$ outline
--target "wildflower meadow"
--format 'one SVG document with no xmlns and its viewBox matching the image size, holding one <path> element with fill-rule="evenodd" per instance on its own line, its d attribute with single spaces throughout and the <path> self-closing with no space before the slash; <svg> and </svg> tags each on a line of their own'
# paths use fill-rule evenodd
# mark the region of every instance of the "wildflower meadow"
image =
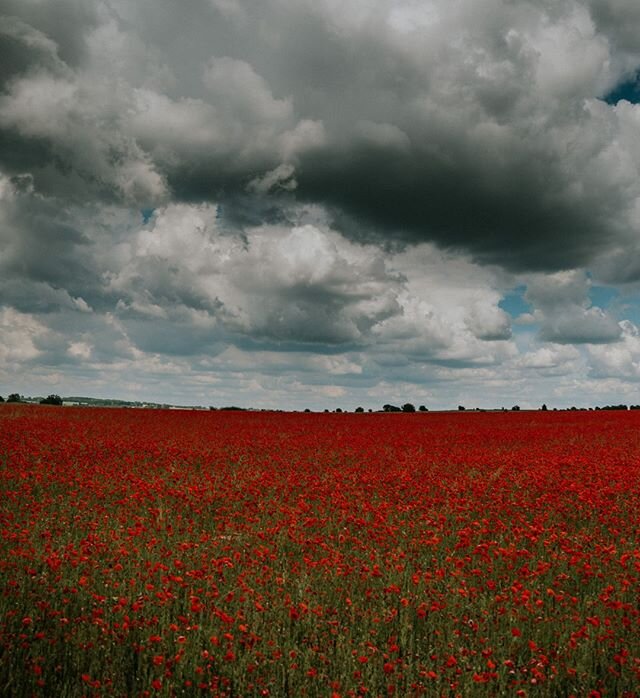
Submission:
<svg viewBox="0 0 640 698">
<path fill-rule="evenodd" d="M 1 405 L 0 418 L 0 696 L 40 696 L 327 696 L 524 696 L 640 696 L 640 412 L 557 412 L 362 414 L 144 410 Z"/>
</svg>

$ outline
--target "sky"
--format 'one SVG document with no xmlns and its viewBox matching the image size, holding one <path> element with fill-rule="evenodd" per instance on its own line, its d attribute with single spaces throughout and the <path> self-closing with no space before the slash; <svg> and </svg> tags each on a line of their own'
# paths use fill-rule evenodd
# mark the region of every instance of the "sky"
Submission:
<svg viewBox="0 0 640 698">
<path fill-rule="evenodd" d="M 408 402 L 434 409 L 470 407 L 561 407 L 640 402 L 640 6 L 637 0 L 133 0 L 0 0 L 0 393 L 81 395 L 184 404 L 289 409 L 366 409 Z"/>
</svg>

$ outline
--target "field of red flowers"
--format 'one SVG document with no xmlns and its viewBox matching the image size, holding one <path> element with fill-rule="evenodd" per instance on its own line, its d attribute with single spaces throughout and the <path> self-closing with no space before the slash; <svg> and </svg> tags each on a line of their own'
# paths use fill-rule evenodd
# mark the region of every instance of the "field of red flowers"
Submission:
<svg viewBox="0 0 640 698">
<path fill-rule="evenodd" d="M 306 414 L 63 408 L 5 404 L 0 410 L 0 695 L 15 696 L 431 696 L 640 696 L 640 412 L 548 412 L 435 414 Z"/>
</svg>

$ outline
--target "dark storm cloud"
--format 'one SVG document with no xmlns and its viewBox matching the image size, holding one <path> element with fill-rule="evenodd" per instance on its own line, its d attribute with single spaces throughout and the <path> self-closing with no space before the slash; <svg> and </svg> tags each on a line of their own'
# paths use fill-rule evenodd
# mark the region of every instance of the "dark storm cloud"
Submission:
<svg viewBox="0 0 640 698">
<path fill-rule="evenodd" d="M 171 199 L 224 201 L 227 221 L 239 227 L 287 219 L 291 198 L 324 206 L 348 234 L 358 239 L 363 228 L 379 240 L 433 241 L 514 270 L 554 270 L 587 265 L 612 243 L 634 232 L 633 207 L 640 193 L 635 175 L 636 157 L 626 145 L 635 137 L 630 116 L 598 100 L 638 70 L 640 55 L 629 38 L 640 22 L 634 4 L 593 2 L 513 3 L 438 3 L 383 2 L 368 6 L 357 3 L 212 0 L 72 3 L 5 2 L 0 3 L 4 60 L 0 104 L 0 165 L 8 173 L 31 172 L 38 191 L 77 202 L 96 198 L 144 206 Z M 276 186 L 258 196 L 249 184 L 284 165 L 294 168 L 287 192 Z"/>
<path fill-rule="evenodd" d="M 91 284 L 91 275 L 85 266 L 89 252 L 85 249 L 90 243 L 88 237 L 76 227 L 75 222 L 58 202 L 41 198 L 33 194 L 30 176 L 14 177 L 11 183 L 6 183 L 4 187 L 13 189 L 10 195 L 3 197 L 1 217 L 0 240 L 2 247 L 0 254 L 0 272 L 4 283 L 19 278 L 23 283 L 32 282 L 49 284 L 71 290 L 79 288 L 84 289 Z"/>
<path fill-rule="evenodd" d="M 48 314 L 64 308 L 73 310 L 83 308 L 82 302 L 73 298 L 65 288 L 56 287 L 44 282 L 36 282 L 25 278 L 7 277 L 5 271 L 5 276 L 0 283 L 0 296 L 5 304 L 9 305 L 21 312 L 28 313 Z"/>
<path fill-rule="evenodd" d="M 0 30 L 3 42 L 3 74 L 11 68 L 17 73 L 29 68 L 46 53 L 57 53 L 63 62 L 71 66 L 80 66 L 86 57 L 85 33 L 99 22 L 96 11 L 97 3 L 72 0 L 58 0 L 54 3 L 17 0 L 0 0 L 0 13 L 3 17 Z M 27 49 L 34 53 L 31 59 L 27 59 Z"/>
<path fill-rule="evenodd" d="M 362 147 L 350 152 L 325 152 L 303 159 L 298 177 L 300 197 L 326 201 L 368 224 L 383 239 L 391 233 L 406 242 L 434 241 L 446 247 L 470 250 L 481 261 L 497 263 L 516 271 L 567 268 L 587 264 L 601 250 L 607 247 L 607 235 L 612 232 L 608 215 L 619 213 L 605 205 L 594 210 L 586 200 L 579 206 L 556 200 L 555 193 L 562 183 L 522 162 L 510 163 L 506 171 L 486 172 L 473 161 L 452 163 L 428 152 L 404 155 L 373 147 Z"/>
<path fill-rule="evenodd" d="M 589 3 L 593 19 L 599 30 L 603 32 L 611 43 L 619 50 L 625 51 L 632 56 L 636 54 L 638 49 L 637 38 L 638 27 L 640 26 L 640 6 L 632 0 L 592 0 Z"/>
</svg>

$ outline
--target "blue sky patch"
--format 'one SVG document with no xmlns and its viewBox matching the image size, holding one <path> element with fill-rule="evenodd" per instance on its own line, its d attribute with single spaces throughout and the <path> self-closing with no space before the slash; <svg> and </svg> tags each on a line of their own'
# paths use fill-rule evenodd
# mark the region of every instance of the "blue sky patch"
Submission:
<svg viewBox="0 0 640 698">
<path fill-rule="evenodd" d="M 621 100 L 626 100 L 632 103 L 640 103 L 640 75 L 636 74 L 630 79 L 617 85 L 613 90 L 603 97 L 603 100 L 607 103 L 613 105 L 617 104 Z"/>
<path fill-rule="evenodd" d="M 524 295 L 526 291 L 526 286 L 521 285 L 508 292 L 498 304 L 500 307 L 512 317 L 517 317 L 522 314 L 532 312 L 532 306 L 525 300 Z"/>
<path fill-rule="evenodd" d="M 612 302 L 619 298 L 620 294 L 616 289 L 606 286 L 592 285 L 589 290 L 589 299 L 593 305 L 601 308 L 606 309 L 610 306 Z"/>
<path fill-rule="evenodd" d="M 154 208 L 145 208 L 140 210 L 140 212 L 142 216 L 144 225 L 145 224 L 147 224 L 153 215 L 153 214 L 155 210 Z"/>
</svg>

